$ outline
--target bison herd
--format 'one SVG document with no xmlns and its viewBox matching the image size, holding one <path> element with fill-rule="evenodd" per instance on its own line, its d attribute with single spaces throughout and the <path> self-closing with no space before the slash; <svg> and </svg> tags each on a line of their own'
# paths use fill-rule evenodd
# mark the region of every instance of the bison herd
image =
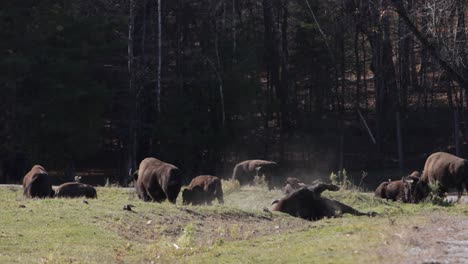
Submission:
<svg viewBox="0 0 468 264">
<path fill-rule="evenodd" d="M 27 173 L 23 179 L 23 185 L 24 195 L 29 198 L 42 198 L 53 197 L 74 198 L 78 197 L 97 198 L 97 194 L 95 188 L 89 185 L 75 182 L 71 182 L 65 183 L 57 187 L 56 190 L 53 190 L 52 185 L 52 180 L 51 178 L 43 167 L 39 165 L 34 165 L 31 170 Z"/>
<path fill-rule="evenodd" d="M 459 199 L 465 188 L 468 192 L 468 161 L 447 153 L 438 152 L 431 155 L 426 161 L 422 175 L 416 171 L 400 180 L 383 182 L 378 187 L 375 192 L 376 197 L 408 203 L 418 203 L 427 197 L 431 191 L 431 185 L 438 185 L 438 195 L 442 195 L 450 188 L 456 188 Z M 285 196 L 273 202 L 273 211 L 278 211 L 309 220 L 316 220 L 326 217 L 335 217 L 345 213 L 356 215 L 362 215 L 375 216 L 375 212 L 360 212 L 338 201 L 322 197 L 321 193 L 326 190 L 337 191 L 339 187 L 331 184 L 317 183 L 310 185 L 306 184 L 295 178 L 288 178 L 283 189 Z M 183 179 L 180 169 L 173 165 L 154 158 L 149 157 L 140 162 L 138 170 L 134 172 L 130 172 L 138 198 L 146 202 L 161 202 L 167 200 L 175 205 L 183 184 Z M 65 183 L 53 189 L 51 179 L 44 168 L 36 164 L 24 177 L 23 182 L 24 195 L 29 198 L 64 197 L 73 198 L 78 197 L 97 198 L 96 189 L 89 185 L 76 182 Z M 182 192 L 183 205 L 211 205 L 212 201 L 216 199 L 220 205 L 224 203 L 223 197 L 222 182 L 218 177 L 209 175 L 203 175 L 193 178 L 191 182 Z M 235 165 L 231 178 L 238 181 L 242 185 L 247 185 L 253 183 L 255 177 L 264 177 L 269 189 L 274 188 L 273 183 L 278 176 L 278 164 L 272 161 L 258 160 L 246 160 Z"/>
<path fill-rule="evenodd" d="M 422 176 L 416 171 L 410 175 L 402 178 L 401 180 L 384 182 L 379 185 L 375 192 L 375 196 L 378 197 L 408 203 L 418 203 L 427 197 L 431 191 L 431 184 L 437 191 L 437 195 L 441 196 L 451 188 L 456 188 L 459 200 L 465 189 L 468 191 L 468 160 L 463 159 L 448 153 L 438 152 L 429 156 L 425 163 Z"/>
</svg>

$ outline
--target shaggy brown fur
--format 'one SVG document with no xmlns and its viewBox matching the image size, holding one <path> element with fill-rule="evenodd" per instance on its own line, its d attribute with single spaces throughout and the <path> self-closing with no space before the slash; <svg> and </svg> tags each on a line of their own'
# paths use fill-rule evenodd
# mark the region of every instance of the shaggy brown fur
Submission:
<svg viewBox="0 0 468 264">
<path fill-rule="evenodd" d="M 55 194 L 52 188 L 52 182 L 50 177 L 42 166 L 38 165 L 34 165 L 30 171 L 25 175 L 23 179 L 23 183 L 24 195 L 29 198 L 36 198 L 34 197 L 42 198 L 51 197 Z"/>
<path fill-rule="evenodd" d="M 202 175 L 194 178 L 186 189 L 182 192 L 183 203 L 186 204 L 198 205 L 205 204 L 211 205 L 212 201 L 216 198 L 219 204 L 224 204 L 222 186 L 221 180 L 217 177 L 209 175 Z"/>
<path fill-rule="evenodd" d="M 97 198 L 97 194 L 96 190 L 93 186 L 85 184 L 74 182 L 69 182 L 61 185 L 57 187 L 55 197 L 60 197 L 73 198 L 80 197 L 93 198 Z"/>
<path fill-rule="evenodd" d="M 163 162 L 155 158 L 145 158 L 140 164 L 138 172 L 134 173 L 136 181 L 135 187 L 139 198 L 145 201 L 161 202 L 166 199 L 175 204 L 176 200 L 181 188 L 182 180 L 180 170 L 175 166 L 171 164 Z"/>
<path fill-rule="evenodd" d="M 245 185 L 249 184 L 253 182 L 255 176 L 262 176 L 264 175 L 267 182 L 270 190 L 273 188 L 273 177 L 277 176 L 278 166 L 276 162 L 261 160 L 248 160 L 241 162 L 236 165 L 233 170 L 232 179 L 238 180 L 241 185 Z"/>
<path fill-rule="evenodd" d="M 335 217 L 345 213 L 356 215 L 362 215 L 375 216 L 376 212 L 363 213 L 356 210 L 351 207 L 334 200 L 321 197 L 321 193 L 326 190 L 336 191 L 340 188 L 335 185 L 318 183 L 307 187 L 303 187 L 297 190 L 278 201 L 276 205 L 274 206 L 273 211 L 280 211 L 298 217 L 309 220 L 318 220 L 327 217 Z"/>
<path fill-rule="evenodd" d="M 400 180 L 384 182 L 379 185 L 374 194 L 377 197 L 389 199 L 395 201 L 400 201 L 406 203 L 417 203 L 426 197 L 425 192 L 426 184 L 421 182 L 420 183 L 419 172 L 415 171 L 409 175 L 404 177 Z"/>
<path fill-rule="evenodd" d="M 377 189 L 375 192 L 375 196 L 382 198 L 390 199 L 394 201 L 401 201 L 406 203 L 410 202 L 410 194 L 411 184 L 404 180 L 395 180 L 397 181 L 386 182 L 382 183 Z"/>
<path fill-rule="evenodd" d="M 423 174 L 421 180 L 427 183 L 435 184 L 437 181 L 440 187 L 440 191 L 439 195 L 441 196 L 451 188 L 456 188 L 458 193 L 458 200 L 462 195 L 465 188 L 468 192 L 468 161 L 448 153 L 442 152 L 438 152 L 429 156 L 425 164 Z"/>
</svg>

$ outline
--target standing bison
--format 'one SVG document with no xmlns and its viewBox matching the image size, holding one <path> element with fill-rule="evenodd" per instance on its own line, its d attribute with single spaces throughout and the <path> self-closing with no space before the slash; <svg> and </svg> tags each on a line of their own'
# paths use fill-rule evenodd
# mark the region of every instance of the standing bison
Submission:
<svg viewBox="0 0 468 264">
<path fill-rule="evenodd" d="M 181 188 L 182 182 L 181 171 L 175 166 L 151 157 L 150 158 L 146 158 L 140 163 L 138 171 L 134 173 L 134 180 L 136 180 L 135 187 L 139 198 L 145 201 L 161 202 L 167 199 L 172 203 L 175 203 Z"/>
<path fill-rule="evenodd" d="M 36 198 L 34 197 L 42 198 L 51 197 L 55 194 L 52 188 L 52 182 L 50 177 L 42 166 L 38 165 L 34 165 L 30 171 L 25 175 L 23 179 L 23 183 L 24 195 L 29 198 Z"/>
<path fill-rule="evenodd" d="M 75 182 L 68 182 L 58 186 L 55 192 L 55 197 L 72 198 L 82 197 L 91 198 L 97 198 L 97 194 L 95 188 L 89 185 Z"/>
<path fill-rule="evenodd" d="M 267 182 L 270 190 L 273 188 L 273 180 L 274 176 L 277 176 L 278 166 L 276 162 L 261 160 L 246 160 L 235 165 L 233 170 L 232 179 L 238 180 L 241 185 L 245 185 L 249 184 L 253 182 L 255 176 L 260 176 L 260 177 L 264 175 Z"/>
<path fill-rule="evenodd" d="M 448 191 L 449 188 L 456 188 L 458 193 L 458 200 L 462 195 L 465 188 L 468 192 L 468 161 L 448 153 L 442 152 L 437 152 L 429 156 L 425 164 L 423 174 L 421 180 L 427 183 L 434 184 L 438 182 L 440 188 L 439 196 Z"/>
<path fill-rule="evenodd" d="M 219 204 L 224 204 L 222 186 L 221 181 L 218 177 L 207 175 L 202 175 L 194 178 L 186 189 L 182 192 L 183 204 L 188 204 L 197 205 L 206 204 L 210 205 L 214 199 L 217 199 Z"/>
<path fill-rule="evenodd" d="M 319 183 L 307 187 L 303 187 L 297 190 L 278 201 L 275 201 L 276 205 L 274 206 L 273 211 L 278 211 L 290 214 L 290 215 L 308 220 L 318 220 L 327 217 L 335 217 L 345 213 L 361 216 L 360 215 L 376 216 L 376 212 L 363 213 L 356 210 L 351 207 L 337 201 L 321 197 L 321 193 L 326 190 L 335 191 L 339 190 L 339 187 L 335 185 Z"/>
</svg>

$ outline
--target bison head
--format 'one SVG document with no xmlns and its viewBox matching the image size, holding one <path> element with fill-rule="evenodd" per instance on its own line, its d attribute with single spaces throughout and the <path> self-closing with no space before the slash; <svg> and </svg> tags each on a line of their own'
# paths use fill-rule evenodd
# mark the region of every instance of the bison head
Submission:
<svg viewBox="0 0 468 264">
<path fill-rule="evenodd" d="M 421 201 L 427 197 L 430 193 L 430 188 L 427 182 L 422 180 L 419 180 L 415 185 L 412 196 L 412 199 L 414 203 L 417 203 Z"/>
<path fill-rule="evenodd" d="M 181 176 L 181 171 L 177 168 L 171 170 L 167 180 L 167 190 L 166 192 L 167 198 L 170 202 L 175 204 L 181 188 L 182 179 Z"/>
<path fill-rule="evenodd" d="M 185 189 L 182 193 L 183 204 L 186 205 L 190 204 L 191 203 L 193 205 L 198 205 L 203 203 L 204 201 L 204 191 L 202 187 L 200 186 L 196 186 L 191 189 Z"/>
</svg>

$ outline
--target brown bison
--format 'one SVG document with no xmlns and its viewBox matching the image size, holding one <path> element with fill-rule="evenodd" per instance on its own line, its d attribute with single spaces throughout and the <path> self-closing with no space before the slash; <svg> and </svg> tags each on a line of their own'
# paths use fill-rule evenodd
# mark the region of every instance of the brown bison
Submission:
<svg viewBox="0 0 468 264">
<path fill-rule="evenodd" d="M 421 180 L 429 184 L 439 184 L 439 194 L 440 196 L 447 192 L 449 188 L 456 188 L 458 193 L 458 200 L 462 195 L 465 188 L 468 192 L 468 161 L 451 154 L 443 152 L 437 152 L 430 155 L 426 161 L 423 173 Z"/>
<path fill-rule="evenodd" d="M 351 207 L 337 201 L 321 197 L 321 193 L 326 190 L 335 191 L 339 190 L 339 187 L 335 185 L 319 183 L 307 187 L 303 187 L 297 190 L 278 201 L 275 201 L 276 205 L 274 206 L 273 211 L 279 211 L 290 214 L 290 215 L 308 220 L 318 220 L 327 217 L 335 217 L 345 213 L 348 213 L 354 215 L 362 215 L 375 216 L 376 212 L 363 213 L 356 210 Z"/>
<path fill-rule="evenodd" d="M 97 198 L 97 195 L 96 190 L 93 186 L 85 184 L 74 182 L 68 182 L 58 186 L 55 192 L 55 197 L 74 198 L 80 197 L 93 198 Z"/>
<path fill-rule="evenodd" d="M 167 199 L 172 203 L 175 203 L 181 188 L 182 182 L 181 171 L 175 166 L 151 157 L 150 158 L 146 158 L 140 163 L 138 171 L 134 173 L 134 180 L 136 180 L 135 187 L 139 198 L 145 201 L 161 202 Z"/>
<path fill-rule="evenodd" d="M 30 171 L 25 175 L 23 179 L 23 183 L 24 195 L 29 198 L 36 198 L 34 197 L 42 198 L 51 197 L 55 194 L 52 188 L 52 182 L 50 177 L 42 166 L 38 165 L 34 165 Z"/>
<path fill-rule="evenodd" d="M 232 179 L 238 180 L 241 185 L 245 185 L 249 184 L 253 182 L 255 176 L 264 176 L 270 190 L 273 188 L 273 180 L 274 176 L 277 176 L 278 166 L 276 162 L 261 160 L 246 160 L 235 165 L 233 170 Z"/>
<path fill-rule="evenodd" d="M 428 189 L 425 183 L 420 181 L 419 172 L 415 171 L 414 172 L 400 180 L 384 182 L 379 185 L 374 194 L 376 197 L 388 199 L 395 201 L 400 201 L 406 203 L 417 203 L 423 199 L 427 196 L 425 190 Z"/>
<path fill-rule="evenodd" d="M 286 181 L 286 185 L 287 186 L 283 187 L 283 192 L 287 195 L 291 193 L 300 188 L 307 186 L 307 185 L 300 180 L 296 178 L 292 177 L 288 177 Z"/>
<path fill-rule="evenodd" d="M 217 177 L 208 175 L 202 175 L 194 178 L 186 189 L 182 192 L 183 204 L 188 204 L 197 205 L 206 204 L 211 205 L 212 201 L 216 198 L 219 204 L 224 204 L 222 186 L 221 180 Z"/>
</svg>

